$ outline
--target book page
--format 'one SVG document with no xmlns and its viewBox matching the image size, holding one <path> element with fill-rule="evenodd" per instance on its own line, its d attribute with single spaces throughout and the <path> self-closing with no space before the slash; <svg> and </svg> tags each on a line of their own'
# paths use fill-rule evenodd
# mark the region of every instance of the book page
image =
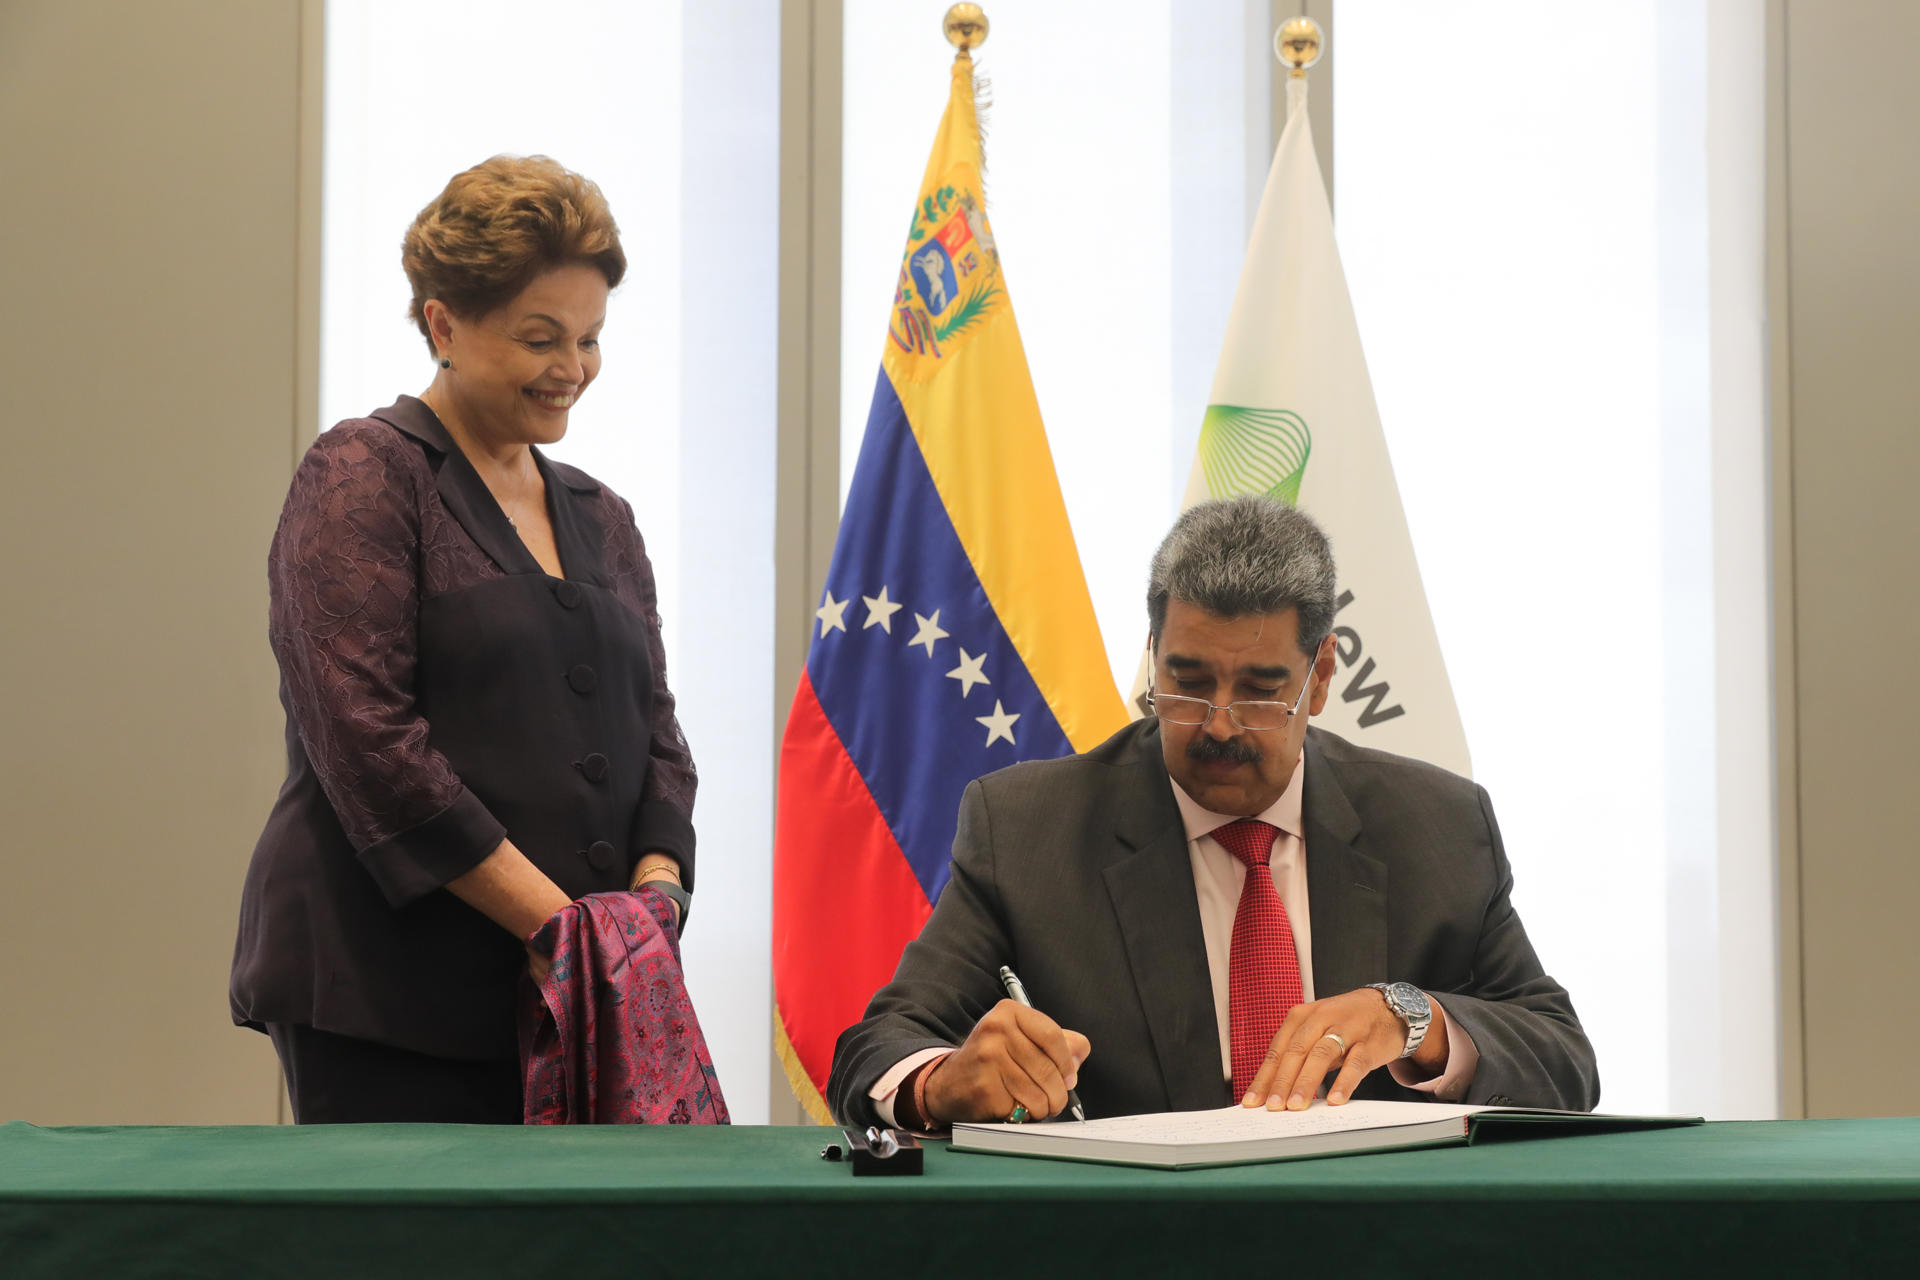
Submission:
<svg viewBox="0 0 1920 1280">
<path fill-rule="evenodd" d="M 1306 1110 L 1297 1112 L 1242 1108 L 1236 1105 L 1209 1111 L 1163 1113 L 1032 1125 L 991 1124 L 956 1126 L 965 1129 L 1024 1132 L 1052 1140 L 1134 1143 L 1168 1147 L 1251 1140 L 1273 1139 L 1382 1128 L 1462 1118 L 1488 1109 L 1478 1106 L 1356 1100 L 1336 1108 L 1318 1099 Z"/>
</svg>

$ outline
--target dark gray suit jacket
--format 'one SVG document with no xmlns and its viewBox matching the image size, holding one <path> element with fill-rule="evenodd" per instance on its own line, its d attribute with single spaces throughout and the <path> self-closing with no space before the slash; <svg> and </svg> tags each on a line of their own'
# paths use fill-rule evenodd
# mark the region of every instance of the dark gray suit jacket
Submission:
<svg viewBox="0 0 1920 1280">
<path fill-rule="evenodd" d="M 890 1067 L 921 1048 L 958 1045 L 1003 994 L 996 975 L 1002 963 L 1016 969 L 1036 1006 L 1092 1042 L 1077 1088 L 1090 1117 L 1227 1106 L 1213 999 L 1185 833 L 1162 756 L 1157 721 L 1132 724 L 1088 754 L 1007 768 L 971 783 L 962 799 L 950 881 L 920 936 L 905 949 L 894 978 L 837 1042 L 827 1100 L 844 1123 L 877 1123 L 868 1090 Z M 1316 994 L 1325 998 L 1377 981 L 1404 980 L 1438 997 L 1479 1049 L 1480 1062 L 1465 1101 L 1589 1110 L 1599 1099 L 1594 1056 L 1565 991 L 1543 972 L 1510 900 L 1511 874 L 1487 795 L 1478 785 L 1432 766 L 1360 747 L 1314 727 L 1307 735 L 1303 806 Z M 1355 1096 L 1432 1101 L 1431 1096 L 1401 1088 L 1383 1068 L 1369 1075 Z"/>
</svg>

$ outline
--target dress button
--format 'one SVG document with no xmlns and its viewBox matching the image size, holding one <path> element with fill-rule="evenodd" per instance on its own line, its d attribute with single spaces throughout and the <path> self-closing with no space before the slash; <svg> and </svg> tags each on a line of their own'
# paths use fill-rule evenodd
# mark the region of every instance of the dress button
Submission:
<svg viewBox="0 0 1920 1280">
<path fill-rule="evenodd" d="M 599 783 L 605 780 L 609 772 L 609 760 L 601 753 L 592 753 L 576 764 L 588 781 L 595 783 Z"/>
<path fill-rule="evenodd" d="M 553 591 L 558 603 L 569 610 L 577 608 L 581 603 L 583 598 L 581 590 L 578 585 L 570 581 L 562 581 L 554 585 Z"/>
<path fill-rule="evenodd" d="M 574 691 L 583 695 L 591 693 L 597 685 L 597 677 L 594 668 L 585 664 L 577 664 L 569 670 L 566 677 L 567 682 Z"/>
<path fill-rule="evenodd" d="M 606 841 L 596 841 L 584 851 L 590 865 L 597 871 L 605 871 L 613 865 L 616 852 L 612 844 Z"/>
</svg>

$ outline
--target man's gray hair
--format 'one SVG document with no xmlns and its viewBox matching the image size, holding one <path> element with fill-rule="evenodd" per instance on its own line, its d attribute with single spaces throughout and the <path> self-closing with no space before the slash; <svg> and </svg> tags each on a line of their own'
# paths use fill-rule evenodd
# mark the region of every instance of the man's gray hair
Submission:
<svg viewBox="0 0 1920 1280">
<path fill-rule="evenodd" d="M 1147 599 L 1152 641 L 1157 648 L 1171 599 L 1177 599 L 1222 617 L 1243 617 L 1296 609 L 1301 652 L 1312 656 L 1331 629 L 1336 605 L 1335 565 L 1329 541 L 1314 519 L 1281 501 L 1263 496 L 1247 496 L 1198 504 L 1182 513 L 1157 550 L 1152 562 Z"/>
</svg>

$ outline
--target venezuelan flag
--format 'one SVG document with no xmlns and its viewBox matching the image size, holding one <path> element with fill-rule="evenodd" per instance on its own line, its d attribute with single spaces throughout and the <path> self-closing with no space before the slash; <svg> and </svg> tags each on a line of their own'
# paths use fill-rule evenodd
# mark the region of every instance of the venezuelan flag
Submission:
<svg viewBox="0 0 1920 1280">
<path fill-rule="evenodd" d="M 1063 504 L 983 197 L 972 60 L 963 50 L 953 66 L 951 92 L 912 214 L 877 385 L 808 654 L 786 729 L 781 755 L 773 894 L 773 951 L 777 1046 L 796 1094 L 817 1121 L 831 1120 L 822 1098 L 835 1040 L 892 974 L 901 951 L 922 927 L 946 882 L 961 792 L 971 779 L 1013 763 L 1085 750 L 1120 728 L 1127 718 L 1112 680 Z"/>
</svg>

